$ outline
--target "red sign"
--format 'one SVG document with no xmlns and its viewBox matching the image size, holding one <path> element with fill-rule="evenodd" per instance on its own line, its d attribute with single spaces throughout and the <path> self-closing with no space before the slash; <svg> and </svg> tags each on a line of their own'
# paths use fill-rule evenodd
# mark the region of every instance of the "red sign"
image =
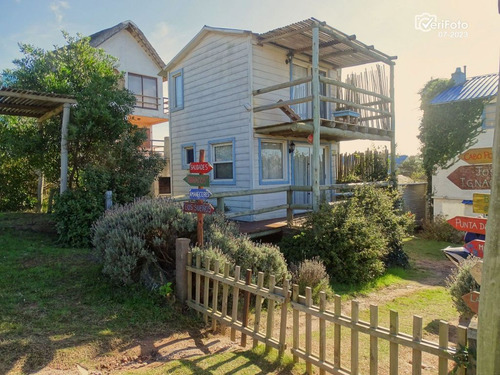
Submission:
<svg viewBox="0 0 500 375">
<path fill-rule="evenodd" d="M 483 258 L 484 254 L 484 249 L 485 241 L 476 239 L 467 243 L 464 247 L 473 255 L 477 257 Z"/>
<path fill-rule="evenodd" d="M 207 214 L 212 214 L 215 210 L 213 206 L 211 204 L 207 203 L 189 202 L 185 202 L 183 206 L 183 211 L 186 212 L 194 213 Z"/>
<path fill-rule="evenodd" d="M 474 217 L 457 216 L 453 218 L 446 221 L 456 229 L 460 231 L 470 232 L 478 234 L 486 234 L 486 227 L 487 219 Z"/>
<path fill-rule="evenodd" d="M 460 155 L 460 159 L 470 164 L 479 164 L 492 163 L 492 148 L 490 147 L 488 148 L 478 148 L 470 149 Z"/>
<path fill-rule="evenodd" d="M 479 303 L 480 293 L 476 291 L 473 291 L 462 296 L 462 298 L 467 305 L 473 312 L 477 314 L 479 310 Z"/>
<path fill-rule="evenodd" d="M 448 179 L 461 189 L 464 190 L 482 190 L 491 189 L 492 164 L 485 164 L 483 165 L 477 165 L 461 166 L 453 171 L 448 177 Z"/>
<path fill-rule="evenodd" d="M 310 134 L 307 138 L 308 143 L 311 144 L 313 143 L 313 134 Z"/>
<path fill-rule="evenodd" d="M 211 165 L 207 162 L 194 162 L 190 163 L 190 173 L 194 173 L 205 174 L 209 172 L 213 169 L 212 165 Z"/>
</svg>

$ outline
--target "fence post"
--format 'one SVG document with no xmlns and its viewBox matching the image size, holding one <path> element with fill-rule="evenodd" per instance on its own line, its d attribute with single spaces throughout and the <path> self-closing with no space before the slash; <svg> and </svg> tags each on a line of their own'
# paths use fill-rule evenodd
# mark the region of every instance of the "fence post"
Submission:
<svg viewBox="0 0 500 375">
<path fill-rule="evenodd" d="M 186 268 L 187 264 L 187 255 L 189 248 L 190 240 L 186 238 L 177 238 L 176 243 L 176 296 L 178 300 L 182 303 L 186 302 L 187 296 L 187 272 Z"/>
<path fill-rule="evenodd" d="M 247 290 L 245 290 L 244 295 L 244 305 L 243 309 L 242 326 L 247 328 L 248 324 L 249 317 L 250 299 L 250 292 Z M 252 269 L 247 269 L 246 272 L 246 278 L 245 283 L 247 286 L 251 284 Z M 246 333 L 242 333 L 241 336 L 241 345 L 242 347 L 246 347 L 247 337 Z"/>
<path fill-rule="evenodd" d="M 224 212 L 224 198 L 222 197 L 218 197 L 217 199 L 217 203 L 216 210 L 217 212 L 223 214 Z"/>
</svg>

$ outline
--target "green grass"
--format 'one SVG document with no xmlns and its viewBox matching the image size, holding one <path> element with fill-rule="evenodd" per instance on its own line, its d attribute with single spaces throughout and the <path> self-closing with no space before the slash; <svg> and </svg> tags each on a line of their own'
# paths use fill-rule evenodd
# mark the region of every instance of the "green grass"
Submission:
<svg viewBox="0 0 500 375">
<path fill-rule="evenodd" d="M 404 240 L 404 248 L 411 260 L 415 261 L 422 260 L 437 260 L 437 261 L 446 259 L 446 258 L 441 250 L 444 248 L 453 244 L 446 242 L 430 240 L 423 239 L 416 237 L 412 237 Z"/>
<path fill-rule="evenodd" d="M 177 330 L 201 326 L 198 321 L 167 304 L 159 294 L 149 292 L 138 287 L 118 287 L 111 284 L 103 277 L 94 253 L 88 249 L 73 249 L 56 246 L 54 234 L 37 233 L 33 228 L 51 227 L 44 218 L 38 215 L 1 214 L 0 223 L 0 301 L 0 374 L 12 371 L 25 373 L 37 371 L 53 361 L 63 368 L 68 368 L 114 349 L 117 345 L 125 346 L 135 338 L 168 333 Z"/>
</svg>

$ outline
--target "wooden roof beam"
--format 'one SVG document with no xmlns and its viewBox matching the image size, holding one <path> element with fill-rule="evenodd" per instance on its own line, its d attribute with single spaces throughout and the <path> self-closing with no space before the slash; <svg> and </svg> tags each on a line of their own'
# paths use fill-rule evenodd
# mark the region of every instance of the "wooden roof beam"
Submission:
<svg viewBox="0 0 500 375">
<path fill-rule="evenodd" d="M 63 111 L 64 105 L 60 105 L 60 106 L 46 113 L 42 116 L 38 118 L 37 122 L 40 123 L 56 115 L 57 115 Z"/>
<path fill-rule="evenodd" d="M 302 33 L 305 31 L 312 29 L 312 25 L 307 25 L 309 26 L 302 27 L 296 30 L 277 35 L 274 35 L 270 37 L 266 38 L 261 38 L 258 43 L 259 45 L 263 45 L 265 43 L 273 42 L 279 39 L 283 38 L 288 37 Z"/>
<path fill-rule="evenodd" d="M 381 52 L 374 49 L 374 47 L 370 48 L 360 42 L 356 43 L 347 37 L 337 33 L 325 26 L 319 26 L 319 30 L 331 36 L 336 39 L 340 40 L 341 42 L 358 51 L 375 59 L 383 62 L 389 65 L 393 65 L 396 64 L 392 61 L 391 57 Z"/>
<path fill-rule="evenodd" d="M 0 91 L 0 96 L 13 97 L 28 99 L 39 101 L 43 101 L 59 103 L 63 103 L 76 104 L 77 102 L 75 99 L 66 97 L 56 97 L 40 95 L 25 93 L 21 92 L 5 91 Z"/>
</svg>

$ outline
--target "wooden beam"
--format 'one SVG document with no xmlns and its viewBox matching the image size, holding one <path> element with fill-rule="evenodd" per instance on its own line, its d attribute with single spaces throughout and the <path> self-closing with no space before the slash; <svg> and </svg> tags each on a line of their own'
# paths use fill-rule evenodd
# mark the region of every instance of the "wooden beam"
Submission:
<svg viewBox="0 0 500 375">
<path fill-rule="evenodd" d="M 391 97 L 386 96 L 375 92 L 356 87 L 356 86 L 349 84 L 345 83 L 341 81 L 330 78 L 324 77 L 320 77 L 320 81 L 324 83 L 333 85 L 345 88 L 350 90 L 368 95 L 379 98 L 387 102 L 391 102 L 392 101 Z"/>
<path fill-rule="evenodd" d="M 395 185 L 397 184 L 396 167 L 396 151 L 395 128 L 395 103 L 394 99 L 395 93 L 395 78 L 394 65 L 390 65 L 390 89 L 391 105 L 390 109 L 391 115 L 391 129 L 392 133 L 391 138 L 391 175 L 392 181 Z"/>
<path fill-rule="evenodd" d="M 260 45 L 264 45 L 262 44 L 272 42 L 274 41 L 302 33 L 305 31 L 309 30 L 313 27 L 309 25 L 307 25 L 307 26 L 299 28 L 299 29 L 281 34 L 272 36 L 273 37 L 263 38 L 259 39 L 258 44 Z"/>
<path fill-rule="evenodd" d="M 390 116 L 392 115 L 391 112 L 386 111 L 370 107 L 365 106 L 348 101 L 336 98 L 323 96 L 320 96 L 321 100 L 323 101 L 337 103 L 346 105 L 354 108 L 361 109 L 378 113 Z"/>
<path fill-rule="evenodd" d="M 360 43 L 355 43 L 347 37 L 334 32 L 327 27 L 323 26 L 320 26 L 320 30 L 325 33 L 339 40 L 344 44 L 377 60 L 385 63 L 389 65 L 394 65 L 394 63 L 388 55 L 386 55 L 379 51 L 370 50 L 367 45 L 366 47 Z"/>
<path fill-rule="evenodd" d="M 34 106 L 17 104 L 5 103 L 1 103 L 0 106 L 3 108 L 7 108 L 24 110 L 28 110 L 34 112 L 44 113 L 52 107 L 47 108 L 47 107 Z"/>
<path fill-rule="evenodd" d="M 312 76 L 308 76 L 306 77 L 282 83 L 251 91 L 254 96 L 274 91 L 294 86 L 305 83 L 310 82 L 312 78 Z"/>
<path fill-rule="evenodd" d="M 62 105 L 46 113 L 42 116 L 37 119 L 38 123 L 42 123 L 44 121 L 56 115 L 57 115 L 63 111 L 64 105 Z"/>
<path fill-rule="evenodd" d="M 313 211 L 318 211 L 320 204 L 320 192 L 319 188 L 320 182 L 320 139 L 320 87 L 319 64 L 319 52 L 320 48 L 319 35 L 319 27 L 315 26 L 313 29 L 312 46 L 312 103 L 313 125 L 313 141 L 312 166 L 312 201 Z"/>
<path fill-rule="evenodd" d="M 255 112 L 258 112 L 277 108 L 288 105 L 293 105 L 311 101 L 312 100 L 312 96 L 307 96 L 307 97 L 278 102 L 272 104 L 256 107 L 252 110 Z"/>
<path fill-rule="evenodd" d="M 44 101 L 58 103 L 63 103 L 76 104 L 77 102 L 75 99 L 69 98 L 50 97 L 50 96 L 39 95 L 33 94 L 23 93 L 8 91 L 0 91 L 0 96 L 16 97 L 18 98 L 29 99 L 39 101 Z"/>
<path fill-rule="evenodd" d="M 319 43 L 319 49 L 324 48 L 331 46 L 338 45 L 336 44 L 340 44 L 343 42 L 336 40 L 331 40 L 321 43 Z M 312 46 L 308 46 L 306 47 L 299 48 L 297 49 L 293 49 L 294 53 L 300 53 L 308 51 L 312 51 Z"/>
<path fill-rule="evenodd" d="M 348 50 L 344 51 L 339 51 L 331 52 L 323 54 L 320 54 L 320 56 L 323 60 L 323 58 L 338 57 L 349 55 L 352 55 L 358 53 L 358 51 L 354 50 Z"/>
<path fill-rule="evenodd" d="M 68 165 L 68 150 L 67 146 L 68 128 L 70 112 L 70 104 L 66 102 L 63 106 L 63 116 L 61 128 L 61 158 L 60 181 L 60 194 L 63 194 L 67 189 Z"/>
</svg>

